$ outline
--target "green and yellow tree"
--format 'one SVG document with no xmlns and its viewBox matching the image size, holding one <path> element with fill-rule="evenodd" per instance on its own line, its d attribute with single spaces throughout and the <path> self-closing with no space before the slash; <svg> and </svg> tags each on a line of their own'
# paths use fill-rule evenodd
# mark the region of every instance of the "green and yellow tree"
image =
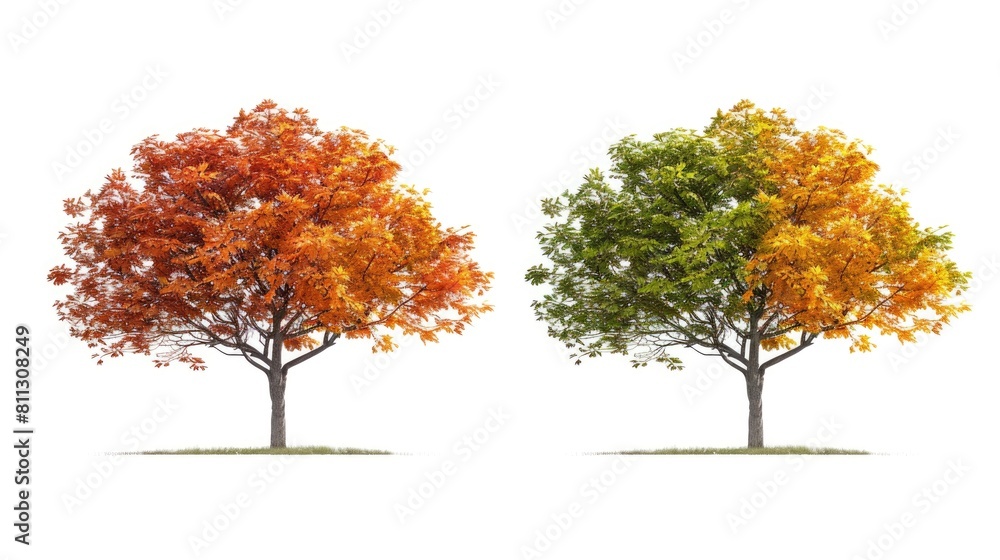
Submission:
<svg viewBox="0 0 1000 560">
<path fill-rule="evenodd" d="M 659 361 L 674 369 L 682 364 L 669 350 L 679 346 L 719 358 L 745 377 L 749 404 L 748 447 L 763 447 L 762 388 L 767 371 L 810 346 L 819 338 L 849 338 L 851 351 L 868 351 L 874 346 L 869 334 L 892 335 L 902 342 L 915 342 L 915 333 L 939 333 L 946 323 L 969 306 L 957 299 L 970 277 L 947 257 L 952 235 L 940 228 L 921 228 L 913 219 L 899 189 L 873 183 L 878 167 L 869 157 L 872 149 L 834 129 L 800 131 L 781 109 L 765 111 L 744 100 L 727 112 L 719 111 L 704 132 L 678 129 L 656 135 L 647 143 L 628 136 L 611 148 L 613 188 L 598 169 L 591 172 L 577 191 L 543 201 L 543 210 L 553 221 L 537 236 L 549 263 L 531 267 L 525 278 L 534 285 L 548 285 L 551 291 L 532 304 L 538 318 L 548 323 L 550 335 L 576 349 L 577 356 L 594 357 L 606 352 L 630 355 L 635 366 Z"/>
<path fill-rule="evenodd" d="M 52 267 L 48 277 L 55 285 L 70 284 L 73 292 L 55 304 L 59 317 L 71 325 L 71 334 L 87 342 L 99 359 L 133 353 L 152 355 L 157 368 L 178 361 L 200 370 L 206 366 L 190 349 L 199 345 L 242 357 L 267 377 L 271 402 L 271 447 L 286 447 L 285 392 L 288 371 L 346 338 L 372 338 L 376 352 L 395 348 L 389 332 L 417 335 L 425 342 L 436 341 L 440 333 L 459 333 L 490 306 L 479 301 L 492 278 L 471 259 L 473 232 L 443 227 L 433 219 L 423 192 L 393 182 L 400 166 L 390 158 L 391 150 L 355 129 L 322 132 L 304 109 L 288 112 L 267 100 L 251 111 L 241 111 L 227 131 L 200 129 L 178 135 L 172 142 L 150 137 L 133 147 L 135 187 L 120 169 L 110 173 L 101 189 L 64 202 L 66 214 L 78 220 L 58 235 L 72 264 Z"/>
</svg>

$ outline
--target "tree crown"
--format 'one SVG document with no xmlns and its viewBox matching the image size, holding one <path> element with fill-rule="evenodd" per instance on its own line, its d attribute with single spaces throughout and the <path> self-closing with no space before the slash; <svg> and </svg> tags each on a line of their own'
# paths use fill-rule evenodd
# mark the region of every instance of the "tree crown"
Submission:
<svg viewBox="0 0 1000 560">
<path fill-rule="evenodd" d="M 531 267 L 525 277 L 533 284 L 548 284 L 552 291 L 532 304 L 538 318 L 548 322 L 550 334 L 588 357 L 607 352 L 633 354 L 634 366 L 656 361 L 678 368 L 681 361 L 667 351 L 677 345 L 722 358 L 742 372 L 748 367 L 748 347 L 789 351 L 764 365 L 771 365 L 811 343 L 817 336 L 850 338 L 852 351 L 871 349 L 870 330 L 911 342 L 916 332 L 937 332 L 968 305 L 956 300 L 970 277 L 947 258 L 952 236 L 939 228 L 919 228 L 901 197 L 904 191 L 872 183 L 878 168 L 868 157 L 872 149 L 831 128 L 800 132 L 780 108 L 766 112 L 743 100 L 727 112 L 720 111 L 702 133 L 678 128 L 643 142 L 630 135 L 611 147 L 611 175 L 619 184 L 612 187 L 600 170 L 591 170 L 578 190 L 543 201 L 543 211 L 554 220 L 537 235 L 548 264 Z"/>
<path fill-rule="evenodd" d="M 386 331 L 393 329 L 433 342 L 441 332 L 461 332 L 471 320 L 492 307 L 474 300 L 485 292 L 493 273 L 483 272 L 470 257 L 474 235 L 465 229 L 444 228 L 432 218 L 426 192 L 392 182 L 400 166 L 390 158 L 392 149 L 355 128 L 323 133 L 304 108 L 288 112 L 267 99 L 251 111 L 241 111 L 227 131 L 199 129 L 177 135 L 172 142 L 152 136 L 133 147 L 135 187 L 120 169 L 113 171 L 99 190 L 64 202 L 66 214 L 79 219 L 58 236 L 74 266 L 58 265 L 48 273 L 52 283 L 73 285 L 73 294 L 55 304 L 59 317 L 72 323 L 72 333 L 99 350 L 95 357 L 157 351 L 156 366 L 183 361 L 198 370 L 204 360 L 189 353 L 189 347 L 205 345 L 243 356 L 264 371 L 280 350 L 319 350 L 341 337 L 374 339 L 374 350 L 391 350 L 394 345 Z"/>
</svg>

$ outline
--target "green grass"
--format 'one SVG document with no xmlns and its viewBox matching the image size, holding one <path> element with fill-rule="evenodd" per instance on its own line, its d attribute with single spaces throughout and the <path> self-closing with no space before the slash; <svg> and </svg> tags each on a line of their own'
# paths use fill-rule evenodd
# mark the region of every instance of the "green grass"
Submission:
<svg viewBox="0 0 1000 560">
<path fill-rule="evenodd" d="M 206 449 L 194 448 L 175 450 L 159 450 L 136 453 L 144 455 L 392 455 L 389 451 L 352 448 L 335 448 L 320 446 L 306 446 L 302 447 L 290 447 L 277 449 L 269 448 L 210 448 Z"/>
<path fill-rule="evenodd" d="M 778 447 L 749 448 L 745 447 L 725 448 L 667 448 L 651 450 L 638 450 L 598 453 L 604 455 L 868 455 L 868 451 L 831 448 L 813 448 L 802 446 L 782 446 Z"/>
<path fill-rule="evenodd" d="M 599 452 L 594 455 L 869 455 L 868 451 L 831 448 L 813 448 L 802 446 L 784 446 L 780 447 L 748 448 L 744 447 L 726 448 L 668 448 L 649 450 L 634 450 L 615 452 Z M 304 447 L 290 447 L 281 449 L 263 448 L 193 448 L 177 450 L 159 450 L 126 454 L 149 455 L 394 455 L 390 451 L 352 448 L 335 448 L 320 446 L 308 446 Z"/>
</svg>

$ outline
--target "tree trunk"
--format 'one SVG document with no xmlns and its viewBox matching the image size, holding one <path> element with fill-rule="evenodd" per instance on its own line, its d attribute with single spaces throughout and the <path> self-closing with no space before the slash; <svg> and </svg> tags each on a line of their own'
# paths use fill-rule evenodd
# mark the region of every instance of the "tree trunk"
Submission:
<svg viewBox="0 0 1000 560">
<path fill-rule="evenodd" d="M 750 330 L 749 344 L 745 376 L 749 406 L 748 415 L 748 448 L 759 448 L 764 447 L 763 436 L 762 402 L 762 394 L 764 370 L 760 366 L 760 333 L 758 328 L 760 316 L 755 313 L 750 316 L 749 324 Z"/>
<path fill-rule="evenodd" d="M 756 368 L 752 368 L 747 370 L 746 380 L 748 401 L 749 403 L 748 426 L 748 448 L 759 448 L 764 446 L 763 435 L 762 402 L 762 393 L 764 377 L 762 373 Z"/>
<path fill-rule="evenodd" d="M 271 400 L 271 427 L 270 448 L 286 448 L 285 399 L 286 376 L 279 370 L 273 371 L 268 375 L 270 396 Z"/>
</svg>

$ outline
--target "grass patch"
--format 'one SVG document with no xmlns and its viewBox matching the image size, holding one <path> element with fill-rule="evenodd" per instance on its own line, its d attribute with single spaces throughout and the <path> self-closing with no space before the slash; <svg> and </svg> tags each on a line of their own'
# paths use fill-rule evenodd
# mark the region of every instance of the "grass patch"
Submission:
<svg viewBox="0 0 1000 560">
<path fill-rule="evenodd" d="M 723 448 L 667 448 L 652 450 L 637 450 L 597 453 L 601 455 L 869 455 L 868 451 L 831 448 L 812 448 L 804 446 L 782 446 L 778 447 L 749 448 L 745 447 Z"/>
<path fill-rule="evenodd" d="M 352 448 L 334 448 L 322 446 L 303 446 L 305 447 L 269 448 L 210 448 L 206 449 L 194 448 L 175 450 L 159 450 L 134 453 L 144 455 L 392 455 L 389 451 Z"/>
</svg>

